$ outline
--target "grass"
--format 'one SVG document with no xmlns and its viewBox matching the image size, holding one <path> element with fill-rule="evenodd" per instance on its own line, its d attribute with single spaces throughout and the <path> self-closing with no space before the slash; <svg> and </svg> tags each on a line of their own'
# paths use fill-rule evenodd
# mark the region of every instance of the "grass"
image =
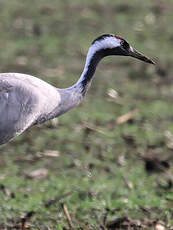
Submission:
<svg viewBox="0 0 173 230">
<path fill-rule="evenodd" d="M 18 0 L 11 2 L 2 0 L 0 10 L 1 21 L 0 52 L 1 72 L 21 72 L 37 76 L 44 80 L 61 88 L 69 86 L 75 82 L 80 74 L 85 61 L 85 56 L 88 48 L 93 39 L 103 33 L 113 33 L 120 34 L 124 37 L 136 48 L 150 57 L 154 57 L 157 63 L 156 67 L 125 57 L 110 57 L 102 61 L 97 70 L 96 75 L 90 90 L 83 103 L 72 111 L 53 121 L 31 128 L 13 141 L 0 147 L 0 229 L 14 229 L 25 215 L 33 211 L 33 216 L 28 221 L 28 229 L 69 229 L 66 218 L 62 208 L 62 203 L 66 204 L 70 213 L 75 228 L 90 229 L 98 229 L 103 223 L 104 215 L 108 214 L 107 221 L 124 216 L 141 221 L 145 219 L 152 221 L 161 220 L 165 226 L 173 226 L 173 204 L 172 171 L 173 115 L 172 56 L 172 38 L 173 34 L 172 25 L 172 1 L 122 1 L 78 1 L 48 1 L 33 0 L 29 2 L 22 2 Z M 122 124 L 115 124 L 116 118 L 138 108 L 138 113 L 130 120 Z M 157 159 L 159 163 L 148 169 L 148 157 L 154 165 Z M 110 90 L 118 92 L 118 98 L 110 94 Z M 165 160 L 169 167 L 160 168 Z"/>
</svg>

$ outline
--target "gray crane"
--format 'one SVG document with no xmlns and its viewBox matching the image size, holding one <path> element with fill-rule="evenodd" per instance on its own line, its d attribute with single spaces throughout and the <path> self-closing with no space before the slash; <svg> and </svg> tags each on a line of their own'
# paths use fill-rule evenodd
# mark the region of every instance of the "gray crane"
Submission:
<svg viewBox="0 0 173 230">
<path fill-rule="evenodd" d="M 126 40 L 119 36 L 112 34 L 104 34 L 95 39 L 92 43 L 87 54 L 86 61 L 83 71 L 79 79 L 75 84 L 68 88 L 62 89 L 57 88 L 36 77 L 29 75 L 17 73 L 1 73 L 0 76 L 0 144 L 6 143 L 22 133 L 31 126 L 42 123 L 53 118 L 57 117 L 71 109 L 79 104 L 87 92 L 90 85 L 98 63 L 104 56 L 115 55 L 130 56 L 141 60 L 148 63 L 154 64 L 154 62 L 130 46 Z"/>
</svg>

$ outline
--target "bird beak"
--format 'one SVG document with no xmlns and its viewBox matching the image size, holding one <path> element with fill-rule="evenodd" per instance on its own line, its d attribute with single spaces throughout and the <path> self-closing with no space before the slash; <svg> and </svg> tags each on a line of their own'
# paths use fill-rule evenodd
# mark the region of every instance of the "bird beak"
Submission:
<svg viewBox="0 0 173 230">
<path fill-rule="evenodd" d="M 154 61 L 153 61 L 139 52 L 135 49 L 131 47 L 130 48 L 129 56 L 133 57 L 148 63 L 153 64 L 155 65 Z"/>
</svg>

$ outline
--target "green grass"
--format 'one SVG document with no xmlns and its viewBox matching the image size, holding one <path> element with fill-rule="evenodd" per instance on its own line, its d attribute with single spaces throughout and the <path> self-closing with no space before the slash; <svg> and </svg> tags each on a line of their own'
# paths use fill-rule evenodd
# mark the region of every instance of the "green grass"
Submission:
<svg viewBox="0 0 173 230">
<path fill-rule="evenodd" d="M 173 4 L 171 0 L 167 1 L 112 1 L 66 1 L 54 0 L 50 2 L 41 0 L 24 2 L 18 0 L 8 1 L 3 0 L 0 4 L 0 15 L 1 19 L 0 28 L 0 52 L 1 72 L 21 72 L 37 76 L 44 80 L 61 88 L 69 86 L 77 80 L 83 68 L 88 47 L 94 38 L 103 33 L 113 33 L 120 34 L 124 37 L 136 48 L 150 57 L 154 58 L 157 63 L 156 67 L 149 65 L 127 57 L 108 57 L 100 63 L 93 83 L 84 101 L 81 105 L 56 120 L 57 126 L 50 121 L 42 125 L 31 128 L 13 141 L 0 147 L 0 229 L 13 226 L 30 211 L 36 212 L 29 221 L 30 229 L 59 229 L 68 228 L 67 221 L 62 209 L 61 203 L 66 203 L 75 228 L 84 228 L 84 224 L 88 224 L 89 229 L 98 229 L 103 223 L 104 213 L 108 210 L 108 220 L 126 215 L 131 218 L 138 219 L 162 220 L 166 225 L 173 225 L 173 191 L 172 186 L 167 186 L 172 180 L 171 176 L 173 169 L 172 159 L 173 127 L 173 87 L 172 82 L 173 70 L 171 65 L 173 60 L 172 51 L 172 41 L 173 35 L 172 22 L 173 18 L 172 13 Z M 145 161 L 141 156 L 148 156 L 152 154 L 158 158 L 169 159 L 170 168 L 164 172 L 147 173 L 145 166 Z M 139 111 L 132 120 L 123 124 L 115 124 L 116 118 L 136 108 Z M 47 174 L 41 178 L 29 176 L 32 171 L 40 169 L 47 169 Z M 110 89 L 116 90 L 119 95 L 118 99 L 112 98 L 108 95 Z M 47 156 L 44 152 L 56 151 L 57 157 Z M 55 200 L 50 205 L 46 205 L 51 199 Z M 145 207 L 149 212 L 144 211 Z"/>
</svg>

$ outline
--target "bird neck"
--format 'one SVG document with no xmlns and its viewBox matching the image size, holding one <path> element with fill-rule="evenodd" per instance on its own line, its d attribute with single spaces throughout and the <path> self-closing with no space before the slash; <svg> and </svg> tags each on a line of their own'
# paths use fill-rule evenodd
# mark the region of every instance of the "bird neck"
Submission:
<svg viewBox="0 0 173 230">
<path fill-rule="evenodd" d="M 103 49 L 97 50 L 92 46 L 91 46 L 88 52 L 86 59 L 85 65 L 82 73 L 79 79 L 71 88 L 74 90 L 80 91 L 78 92 L 81 93 L 82 96 L 86 96 L 85 95 L 89 88 L 95 72 L 96 70 L 96 68 L 101 59 L 105 56 L 103 51 L 104 51 Z"/>
<path fill-rule="evenodd" d="M 96 47 L 93 45 L 91 45 L 87 55 L 85 65 L 82 73 L 79 79 L 75 84 L 68 88 L 62 89 L 58 89 L 62 99 L 61 103 L 62 107 L 61 110 L 61 114 L 71 109 L 79 104 L 85 95 L 89 88 L 93 77 L 97 66 L 100 60 L 105 56 L 111 55 L 105 51 L 107 50 L 100 48 L 102 47 Z"/>
</svg>

